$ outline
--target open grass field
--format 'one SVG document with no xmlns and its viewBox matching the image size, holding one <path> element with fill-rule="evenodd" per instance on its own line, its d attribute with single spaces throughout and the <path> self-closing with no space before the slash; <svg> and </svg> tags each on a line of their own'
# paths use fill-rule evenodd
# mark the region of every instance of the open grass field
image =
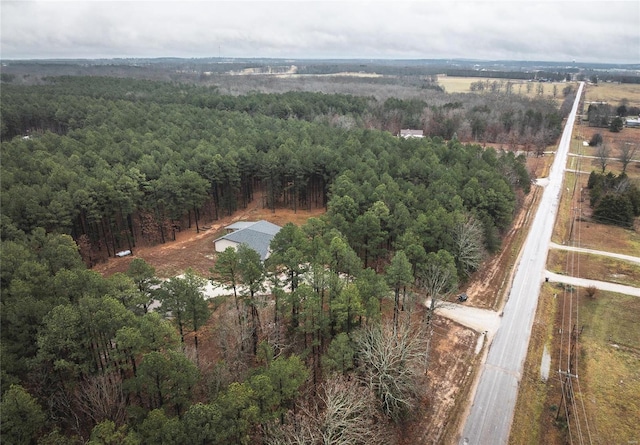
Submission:
<svg viewBox="0 0 640 445">
<path fill-rule="evenodd" d="M 580 310 L 577 322 L 579 334 L 577 378 L 573 380 L 576 404 L 569 407 L 570 418 L 574 417 L 577 410 L 583 419 L 581 423 L 581 431 L 586 443 L 601 444 L 627 444 L 640 443 L 640 429 L 637 422 L 640 417 L 640 325 L 636 320 L 640 310 L 640 298 L 599 291 L 591 298 L 587 297 L 583 289 L 578 289 L 574 296 L 579 302 Z M 541 444 L 558 445 L 567 443 L 580 443 L 577 438 L 577 429 L 574 421 L 567 427 L 560 389 L 559 360 L 559 330 L 547 321 L 560 318 L 563 293 L 559 286 L 544 284 L 541 293 L 522 379 L 509 444 Z M 541 376 L 541 364 L 545 348 L 550 356 L 549 375 L 546 381 Z M 569 442 L 569 433 L 573 439 Z"/>
<path fill-rule="evenodd" d="M 640 373 L 640 326 L 637 322 L 637 316 L 640 312 L 640 298 L 599 291 L 594 298 L 585 297 L 585 292 L 579 289 L 577 293 L 580 309 L 578 322 L 580 331 L 578 351 L 578 380 L 574 380 L 574 388 L 581 391 L 576 397 L 576 405 L 570 411 L 571 419 L 575 414 L 574 410 L 579 410 L 582 417 L 588 419 L 588 423 L 582 422 L 581 427 L 586 443 L 601 444 L 631 444 L 640 442 L 640 428 L 638 424 L 640 417 Z M 568 443 L 570 430 L 572 435 L 572 443 L 579 443 L 575 423 L 571 421 L 571 430 L 567 428 L 560 389 L 559 363 L 559 338 L 557 324 L 560 313 L 562 290 L 557 286 L 545 284 L 542 290 L 532 334 L 529 352 L 525 365 L 509 443 L 513 445 L 536 444 L 558 445 Z M 545 381 L 541 376 L 541 366 L 544 348 L 551 356 L 549 378 Z"/>
<path fill-rule="evenodd" d="M 614 104 L 619 104 L 624 99 L 628 100 L 629 105 L 640 105 L 640 84 L 600 83 L 596 85 L 590 84 L 586 85 L 584 98 L 585 102 L 602 101 Z M 446 92 L 453 93 L 470 92 L 470 85 L 479 80 L 493 82 L 494 80 L 506 82 L 509 79 L 499 79 L 476 77 L 458 77 L 438 76 L 438 84 L 445 88 Z M 553 85 L 557 86 L 559 95 L 567 83 L 565 82 L 544 83 L 544 95 L 553 97 Z M 527 94 L 526 89 L 526 81 L 518 79 L 514 79 L 510 81 L 514 84 L 513 89 L 514 93 L 523 94 Z M 532 97 L 536 96 L 536 82 L 528 82 L 533 84 L 530 92 L 528 95 Z"/>
<path fill-rule="evenodd" d="M 601 292 L 593 299 L 583 298 L 580 315 L 581 319 L 580 323 L 584 328 L 581 338 L 580 365 L 582 390 L 587 413 L 591 420 L 591 430 L 598 443 L 609 444 L 625 444 L 640 443 L 640 336 L 640 324 L 637 319 L 640 312 L 640 298 Z"/>
<path fill-rule="evenodd" d="M 628 100 L 630 106 L 640 106 L 640 84 L 605 83 L 591 84 L 587 85 L 585 93 L 585 101 L 591 102 L 596 101 L 602 101 L 607 102 L 613 105 L 617 105 L 624 99 Z"/>
<path fill-rule="evenodd" d="M 540 84 L 544 91 L 541 97 L 553 98 L 554 85 L 556 88 L 556 99 L 560 101 L 563 99 L 562 90 L 567 86 L 567 82 L 544 82 L 546 83 L 530 82 L 519 79 L 500 79 L 476 77 L 458 77 L 438 76 L 438 84 L 444 88 L 447 93 L 471 93 L 470 87 L 473 82 L 482 81 L 491 83 L 495 81 L 505 83 L 509 81 L 513 84 L 512 93 L 527 96 L 533 98 L 538 96 L 537 89 Z M 529 91 L 527 91 L 527 84 L 529 84 Z M 503 85 L 502 91 L 505 91 Z"/>
</svg>

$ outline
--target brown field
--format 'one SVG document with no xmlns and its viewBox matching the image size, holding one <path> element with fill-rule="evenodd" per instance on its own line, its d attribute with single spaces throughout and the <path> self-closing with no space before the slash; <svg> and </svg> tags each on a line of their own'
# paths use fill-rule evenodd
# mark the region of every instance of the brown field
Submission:
<svg viewBox="0 0 640 445">
<path fill-rule="evenodd" d="M 473 82 L 481 81 L 485 82 L 489 80 L 490 84 L 494 81 L 505 83 L 509 81 L 513 83 L 513 93 L 533 98 L 538 97 L 537 92 L 538 82 L 530 82 L 520 79 L 505 79 L 483 78 L 450 77 L 442 75 L 438 77 L 438 84 L 444 88 L 447 93 L 471 93 L 470 87 Z M 567 86 L 567 82 L 546 82 L 541 84 L 545 90 L 542 97 L 553 98 L 553 89 L 556 85 L 556 95 L 555 99 L 562 101 L 563 97 L 562 90 Z M 530 92 L 527 94 L 527 83 L 531 84 Z"/>
<path fill-rule="evenodd" d="M 601 82 L 596 85 L 590 84 L 587 87 L 585 98 L 586 101 L 604 101 L 617 106 L 623 99 L 627 99 L 632 106 L 640 106 L 640 84 L 631 84 L 613 83 Z"/>
</svg>

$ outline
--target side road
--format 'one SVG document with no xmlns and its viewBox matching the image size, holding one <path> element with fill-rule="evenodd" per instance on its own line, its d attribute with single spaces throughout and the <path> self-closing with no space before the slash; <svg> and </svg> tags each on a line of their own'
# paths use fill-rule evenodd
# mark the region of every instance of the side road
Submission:
<svg viewBox="0 0 640 445">
<path fill-rule="evenodd" d="M 640 288 L 612 283 L 569 276 L 553 273 L 549 271 L 545 271 L 545 277 L 551 282 L 557 282 L 580 287 L 588 287 L 593 286 L 598 289 L 640 297 Z"/>
<path fill-rule="evenodd" d="M 577 247 L 562 245 L 557 244 L 552 242 L 550 244 L 550 248 L 555 249 L 564 250 L 597 255 L 610 257 L 623 260 L 640 264 L 640 257 L 633 256 L 604 251 L 589 249 Z"/>
</svg>

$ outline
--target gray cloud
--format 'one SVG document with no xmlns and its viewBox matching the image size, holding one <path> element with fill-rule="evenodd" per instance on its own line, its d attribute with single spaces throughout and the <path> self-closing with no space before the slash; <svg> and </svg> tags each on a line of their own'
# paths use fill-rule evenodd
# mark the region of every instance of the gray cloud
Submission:
<svg viewBox="0 0 640 445">
<path fill-rule="evenodd" d="M 194 1 L 67 1 L 13 2 L 4 0 L 0 3 L 1 21 L 0 51 L 3 59 L 15 58 L 192 57 L 222 56 L 228 57 L 415 58 L 477 58 L 482 59 L 575 60 L 590 62 L 640 63 L 640 1 L 554 1 L 548 0 L 486 1 L 361 1 Z"/>
</svg>

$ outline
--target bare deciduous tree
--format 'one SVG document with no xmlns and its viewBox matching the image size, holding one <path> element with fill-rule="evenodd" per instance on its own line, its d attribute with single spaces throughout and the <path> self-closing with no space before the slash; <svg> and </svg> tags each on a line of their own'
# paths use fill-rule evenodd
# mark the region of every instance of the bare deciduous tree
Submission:
<svg viewBox="0 0 640 445">
<path fill-rule="evenodd" d="M 247 350 L 241 346 L 247 343 L 250 338 L 250 333 L 246 321 L 240 323 L 236 321 L 245 315 L 245 311 L 241 308 L 240 310 L 236 309 L 233 305 L 228 305 L 228 316 L 220 317 L 215 327 L 215 337 L 222 359 L 234 366 L 240 364 L 245 365 L 248 360 Z"/>
<path fill-rule="evenodd" d="M 444 299 L 445 301 L 449 294 L 457 285 L 458 279 L 453 256 L 447 251 L 442 250 L 437 253 L 429 253 L 427 260 L 418 273 L 420 285 L 425 292 L 428 298 L 425 318 L 424 323 L 427 340 L 423 354 L 424 360 L 424 371 L 426 375 L 428 367 L 430 348 L 430 343 L 433 331 L 432 321 L 435 310 Z"/>
<path fill-rule="evenodd" d="M 597 149 L 595 155 L 597 159 L 597 162 L 600 166 L 602 170 L 602 173 L 604 173 L 606 169 L 606 167 L 608 163 L 609 154 L 609 150 L 608 146 L 604 143 L 602 143 Z"/>
<path fill-rule="evenodd" d="M 386 443 L 383 426 L 384 422 L 381 415 L 375 408 L 376 400 L 372 392 L 361 386 L 354 380 L 350 381 L 342 377 L 335 377 L 325 383 L 320 398 L 325 409 L 316 417 L 319 421 L 319 430 L 322 444 L 346 445 L 353 444 L 382 444 Z"/>
<path fill-rule="evenodd" d="M 414 405 L 420 375 L 419 368 L 420 362 L 424 354 L 425 342 L 420 332 L 412 332 L 409 323 L 405 323 L 399 327 L 396 336 L 392 326 L 384 325 L 371 326 L 361 330 L 356 340 L 360 377 L 366 386 L 372 390 L 381 405 L 382 412 L 390 417 L 395 421 L 400 421 Z"/>
<path fill-rule="evenodd" d="M 454 240 L 456 247 L 456 259 L 462 270 L 468 275 L 479 267 L 485 254 L 484 247 L 484 230 L 481 223 L 477 220 L 470 216 L 463 222 L 457 225 L 454 232 Z"/>
<path fill-rule="evenodd" d="M 628 165 L 633 159 L 636 153 L 637 149 L 637 145 L 632 143 L 628 141 L 623 141 L 619 143 L 619 148 L 620 154 L 618 159 L 619 159 L 623 166 L 622 171 L 624 174 Z"/>
<path fill-rule="evenodd" d="M 302 406 L 298 406 L 295 412 L 290 413 L 288 421 L 281 425 L 270 425 L 264 441 L 270 445 L 299 445 L 303 444 L 334 445 L 379 445 L 394 442 L 384 427 L 385 421 L 381 413 L 376 407 L 376 399 L 374 394 L 355 380 L 349 380 L 342 376 L 335 375 L 320 386 L 318 398 Z"/>
<path fill-rule="evenodd" d="M 124 424 L 127 419 L 127 406 L 126 397 L 122 388 L 122 379 L 118 373 L 111 373 L 86 378 L 77 389 L 74 394 L 76 402 L 81 412 L 88 416 L 96 424 L 109 419 L 118 425 Z"/>
<path fill-rule="evenodd" d="M 535 134 L 533 143 L 535 147 L 535 154 L 539 157 L 544 155 L 544 152 L 549 143 L 549 141 L 553 141 L 553 137 L 551 136 L 549 130 L 541 129 Z"/>
</svg>

